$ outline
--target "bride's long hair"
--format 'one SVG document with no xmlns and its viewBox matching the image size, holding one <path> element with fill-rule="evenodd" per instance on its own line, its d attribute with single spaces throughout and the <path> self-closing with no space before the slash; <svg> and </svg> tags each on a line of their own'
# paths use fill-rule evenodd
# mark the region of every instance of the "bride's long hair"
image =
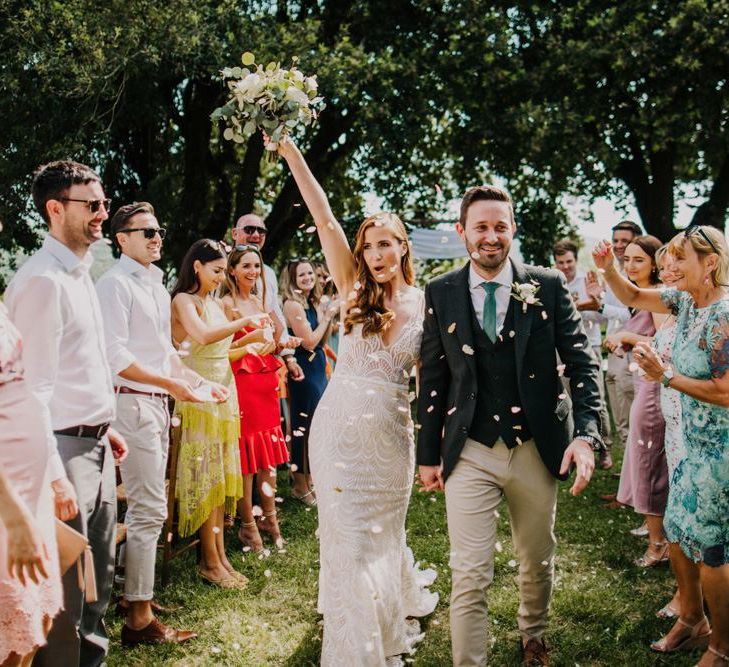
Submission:
<svg viewBox="0 0 729 667">
<path fill-rule="evenodd" d="M 405 248 L 400 264 L 405 282 L 409 285 L 414 285 L 415 275 L 406 228 L 398 216 L 392 213 L 382 212 L 369 217 L 363 221 L 357 232 L 353 253 L 356 269 L 356 281 L 359 285 L 359 289 L 355 289 L 356 296 L 348 302 L 347 314 L 344 320 L 344 334 L 350 333 L 354 325 L 362 323 L 362 336 L 379 335 L 390 326 L 395 316 L 393 311 L 386 308 L 384 303 L 385 295 L 385 286 L 375 280 L 364 258 L 365 232 L 374 226 L 387 228 Z"/>
</svg>

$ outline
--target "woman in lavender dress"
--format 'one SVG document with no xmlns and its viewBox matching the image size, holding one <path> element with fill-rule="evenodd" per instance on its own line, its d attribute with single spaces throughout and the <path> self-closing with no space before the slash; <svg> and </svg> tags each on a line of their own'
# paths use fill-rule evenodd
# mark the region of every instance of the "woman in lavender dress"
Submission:
<svg viewBox="0 0 729 667">
<path fill-rule="evenodd" d="M 668 548 L 663 529 L 663 518 L 668 492 L 668 475 L 664 445 L 665 422 L 661 411 L 659 386 L 648 381 L 638 373 L 634 373 L 635 392 L 630 414 L 630 428 L 617 498 L 620 503 L 631 506 L 638 513 L 644 515 L 648 530 L 649 544 L 646 552 L 634 562 L 638 567 L 649 567 L 668 562 Z M 642 236 L 634 239 L 625 250 L 624 265 L 626 273 L 631 281 L 640 288 L 650 288 L 659 286 L 658 271 L 655 261 L 655 256 L 662 243 L 656 238 L 651 236 Z M 606 345 L 614 350 L 619 346 L 630 349 L 640 342 L 650 342 L 665 319 L 666 315 L 655 315 L 645 310 L 637 310 L 626 324 L 624 330 L 610 335 L 606 338 Z"/>
</svg>

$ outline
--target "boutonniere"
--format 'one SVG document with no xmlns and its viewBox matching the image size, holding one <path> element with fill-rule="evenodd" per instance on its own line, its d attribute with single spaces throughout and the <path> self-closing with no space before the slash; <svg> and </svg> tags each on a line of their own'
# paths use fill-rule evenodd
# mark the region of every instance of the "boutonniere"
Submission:
<svg viewBox="0 0 729 667">
<path fill-rule="evenodd" d="M 537 294 L 541 286 L 541 285 L 535 282 L 518 283 L 514 282 L 512 285 L 511 297 L 522 302 L 522 311 L 526 313 L 528 305 L 543 305 L 541 301 L 537 298 Z"/>
</svg>

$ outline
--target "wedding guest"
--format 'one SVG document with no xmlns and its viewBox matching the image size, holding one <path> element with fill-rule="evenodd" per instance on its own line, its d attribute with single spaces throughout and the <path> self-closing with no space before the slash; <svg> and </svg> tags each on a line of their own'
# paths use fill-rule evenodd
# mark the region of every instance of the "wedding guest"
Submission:
<svg viewBox="0 0 729 667">
<path fill-rule="evenodd" d="M 644 555 L 634 562 L 640 567 L 651 567 L 668 562 L 668 547 L 663 530 L 663 520 L 668 490 L 668 474 L 664 446 L 665 424 L 661 410 L 659 386 L 647 380 L 638 373 L 634 373 L 634 399 L 631 407 L 629 436 L 622 467 L 617 499 L 619 503 L 631 506 L 638 513 L 644 515 L 650 543 Z M 628 279 L 640 288 L 655 288 L 660 285 L 655 255 L 662 243 L 654 236 L 638 236 L 624 250 L 624 270 Z M 630 368 L 634 360 L 630 351 L 640 341 L 650 342 L 666 316 L 637 309 L 622 330 L 607 335 L 605 344 L 612 354 L 624 354 Z"/>
<path fill-rule="evenodd" d="M 289 457 L 284 434 L 281 428 L 278 370 L 283 363 L 270 352 L 280 340 L 282 328 L 274 314 L 265 312 L 266 284 L 262 283 L 262 294 L 254 294 L 262 272 L 263 262 L 259 249 L 254 245 L 239 245 L 229 254 L 222 301 L 229 319 L 242 316 L 263 318 L 274 323 L 270 343 L 258 349 L 244 350 L 239 355 L 235 349 L 230 353 L 239 404 L 241 433 L 239 443 L 242 475 L 244 479 L 244 497 L 237 503 L 242 522 L 238 535 L 243 545 L 256 553 L 263 551 L 260 529 L 269 534 L 276 544 L 282 544 L 275 503 L 276 479 L 277 466 L 287 462 Z M 253 513 L 252 487 L 255 474 L 262 511 L 258 523 Z M 236 333 L 234 340 L 256 328 L 250 326 Z M 289 341 L 297 340 L 290 336 Z"/>
<path fill-rule="evenodd" d="M 39 647 L 43 645 L 54 618 L 61 609 L 63 597 L 58 561 L 49 461 L 55 447 L 50 425 L 37 399 L 30 390 L 23 376 L 20 335 L 8 318 L 5 307 L 0 302 L 0 629 L 0 666 L 28 665 Z"/>
<path fill-rule="evenodd" d="M 273 312 L 282 328 L 279 353 L 284 361 L 289 378 L 294 381 L 299 381 L 303 379 L 303 373 L 298 363 L 293 351 L 296 346 L 287 346 L 288 334 L 284 317 L 281 307 L 278 290 L 279 282 L 275 272 L 270 266 L 264 263 L 262 274 L 257 286 L 260 293 L 264 293 L 262 287 L 265 283 L 266 301 L 265 306 L 266 312 Z M 264 247 L 268 232 L 266 225 L 261 217 L 249 212 L 238 219 L 232 233 L 232 237 L 236 245 L 256 245 L 261 251 Z"/>
<path fill-rule="evenodd" d="M 593 254 L 597 266 L 605 270 L 605 278 L 618 298 L 628 306 L 666 314 L 677 311 L 676 335 L 672 346 L 671 365 L 665 363 L 648 344 L 638 343 L 633 354 L 649 380 L 680 391 L 683 438 L 686 454 L 672 474 L 664 528 L 670 545 L 670 553 L 680 592 L 681 615 L 667 635 L 652 645 L 653 650 L 664 653 L 709 646 L 699 663 L 700 667 L 717 666 L 729 662 L 729 486 L 729 292 L 729 250 L 723 234 L 713 227 L 693 225 L 670 241 L 668 252 L 674 257 L 678 279 L 674 288 L 662 291 L 640 288 L 625 280 L 616 269 L 611 245 L 607 242 L 598 243 Z M 704 614 L 704 596 L 712 619 L 713 632 Z"/>
<path fill-rule="evenodd" d="M 301 347 L 296 349 L 295 354 L 304 375 L 304 381 L 297 383 L 290 383 L 292 440 L 291 453 L 294 483 L 292 496 L 308 506 L 315 506 L 316 500 L 311 484 L 308 449 L 309 429 L 316 408 L 326 386 L 326 361 L 323 346 L 335 312 L 333 307 L 325 308 L 321 301 L 321 285 L 316 278 L 313 263 L 305 258 L 290 260 L 286 268 L 282 285 L 284 315 L 291 334 L 302 339 Z"/>
<path fill-rule="evenodd" d="M 130 453 L 120 467 L 127 497 L 124 595 L 117 608 L 127 617 L 121 632 L 121 644 L 129 646 L 144 643 L 180 643 L 195 637 L 195 633 L 166 626 L 155 617 L 154 611 L 166 611 L 153 600 L 155 565 L 158 538 L 167 515 L 165 479 L 168 453 L 170 418 L 168 408 L 168 398 L 199 403 L 193 388 L 206 382 L 201 376 L 184 366 L 171 343 L 170 322 L 170 297 L 163 284 L 163 272 L 152 263 L 160 259 L 165 229 L 160 227 L 151 204 L 144 202 L 136 202 L 119 208 L 110 221 L 110 235 L 121 251 L 120 260 L 100 278 L 96 286 L 104 323 L 107 356 L 114 376 L 117 414 L 113 425 L 126 439 Z M 220 400 L 227 400 L 227 389 L 217 385 L 214 390 Z"/>
<path fill-rule="evenodd" d="M 670 387 L 666 387 L 660 384 L 660 405 L 665 423 L 664 445 L 668 470 L 669 490 L 673 473 L 679 463 L 685 456 L 681 420 L 681 404 L 680 393 Z M 671 365 L 671 349 L 676 333 L 676 313 L 672 311 L 665 319 L 654 337 L 654 347 L 664 363 Z M 663 245 L 656 253 L 656 261 L 659 268 L 659 278 L 662 284 L 667 287 L 675 287 L 679 276 L 675 268 L 675 258 L 667 252 L 667 246 Z M 680 595 L 677 589 L 675 594 L 669 602 L 656 613 L 659 618 L 677 618 L 680 614 Z"/>
<path fill-rule="evenodd" d="M 626 356 L 609 355 L 605 381 L 608 398 L 616 429 L 623 447 L 627 446 L 629 431 L 629 419 L 634 393 L 633 375 L 629 368 L 629 361 Z M 628 310 L 615 296 L 608 285 L 604 290 L 604 294 L 597 309 L 608 321 L 606 333 L 611 334 L 621 330 L 631 316 Z M 623 220 L 612 228 L 612 244 L 621 272 L 623 267 L 625 249 L 634 238 L 642 234 L 640 227 L 630 220 Z M 603 287 L 597 286 L 594 291 L 603 292 Z"/>
<path fill-rule="evenodd" d="M 46 646 L 38 650 L 33 664 L 57 667 L 102 664 L 107 653 L 109 642 L 104 623 L 113 581 L 116 516 L 114 458 L 124 459 L 127 443 L 109 426 L 116 413 L 112 380 L 103 340 L 103 324 L 98 301 L 88 270 L 94 261 L 88 247 L 102 238 L 102 229 L 110 205 L 97 174 L 87 166 L 73 161 L 57 161 L 41 166 L 34 175 L 32 193 L 35 206 L 50 229 L 41 248 L 20 268 L 7 289 L 5 302 L 13 322 L 23 337 L 23 360 L 28 384 L 39 400 L 54 430 L 56 446 L 48 458 L 58 517 L 90 540 L 98 596 L 96 601 L 87 603 L 75 568 L 70 568 L 63 577 L 64 609 L 53 623 Z"/>
<path fill-rule="evenodd" d="M 248 579 L 235 570 L 227 558 L 224 548 L 224 512 L 234 513 L 237 501 L 244 495 L 239 449 L 240 423 L 237 398 L 228 353 L 234 334 L 252 322 L 247 318 L 227 319 L 221 303 L 213 295 L 225 279 L 226 255 L 221 243 L 207 239 L 201 239 L 192 245 L 183 259 L 177 281 L 172 292 L 172 338 L 184 352 L 183 363 L 208 381 L 223 385 L 229 391 L 229 399 L 220 403 L 209 401 L 198 403 L 177 400 L 174 413 L 180 424 L 176 494 L 179 505 L 178 533 L 185 537 L 199 531 L 202 550 L 198 570 L 202 581 L 224 588 L 244 588 Z M 253 342 L 264 342 L 263 329 L 258 329 L 237 341 L 241 345 Z"/>
<path fill-rule="evenodd" d="M 580 270 L 577 265 L 578 253 L 578 245 L 570 239 L 562 239 L 553 245 L 553 256 L 556 268 L 564 274 L 567 283 L 567 287 L 575 302 L 576 307 L 582 319 L 591 349 L 600 366 L 600 370 L 598 374 L 598 387 L 600 392 L 601 408 L 600 412 L 601 426 L 601 434 L 605 447 L 600 453 L 599 460 L 600 467 L 604 469 L 611 469 L 613 464 L 610 449 L 611 443 L 610 419 L 607 409 L 606 391 L 602 367 L 602 340 L 601 325 L 607 322 L 606 316 L 594 309 L 600 305 L 595 298 L 589 295 L 586 286 L 588 280 L 596 280 L 595 272 L 586 273 Z M 568 382 L 563 383 L 568 387 Z"/>
</svg>

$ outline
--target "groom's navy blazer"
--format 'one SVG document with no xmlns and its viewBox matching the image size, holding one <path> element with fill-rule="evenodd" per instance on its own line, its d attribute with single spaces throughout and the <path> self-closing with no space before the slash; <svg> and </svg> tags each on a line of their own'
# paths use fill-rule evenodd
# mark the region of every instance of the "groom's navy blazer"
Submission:
<svg viewBox="0 0 729 667">
<path fill-rule="evenodd" d="M 591 353 L 581 320 L 561 273 L 556 270 L 533 266 L 512 260 L 515 283 L 537 282 L 540 286 L 536 296 L 542 305 L 528 305 L 525 312 L 520 301 L 514 304 L 514 349 L 518 392 L 528 426 L 544 464 L 553 476 L 564 479 L 559 470 L 565 449 L 575 436 L 588 435 L 600 442 L 600 398 L 597 382 L 599 365 Z M 417 446 L 417 460 L 419 465 L 443 465 L 443 475 L 446 479 L 457 463 L 474 420 L 494 418 L 492 414 L 476 414 L 478 382 L 475 356 L 463 351 L 477 350 L 473 339 L 471 298 L 469 288 L 469 265 L 430 281 L 425 290 L 426 307 L 421 353 L 420 390 L 418 408 L 419 432 Z M 557 354 L 565 366 L 564 375 L 570 378 L 572 401 L 564 395 L 557 367 Z"/>
</svg>

